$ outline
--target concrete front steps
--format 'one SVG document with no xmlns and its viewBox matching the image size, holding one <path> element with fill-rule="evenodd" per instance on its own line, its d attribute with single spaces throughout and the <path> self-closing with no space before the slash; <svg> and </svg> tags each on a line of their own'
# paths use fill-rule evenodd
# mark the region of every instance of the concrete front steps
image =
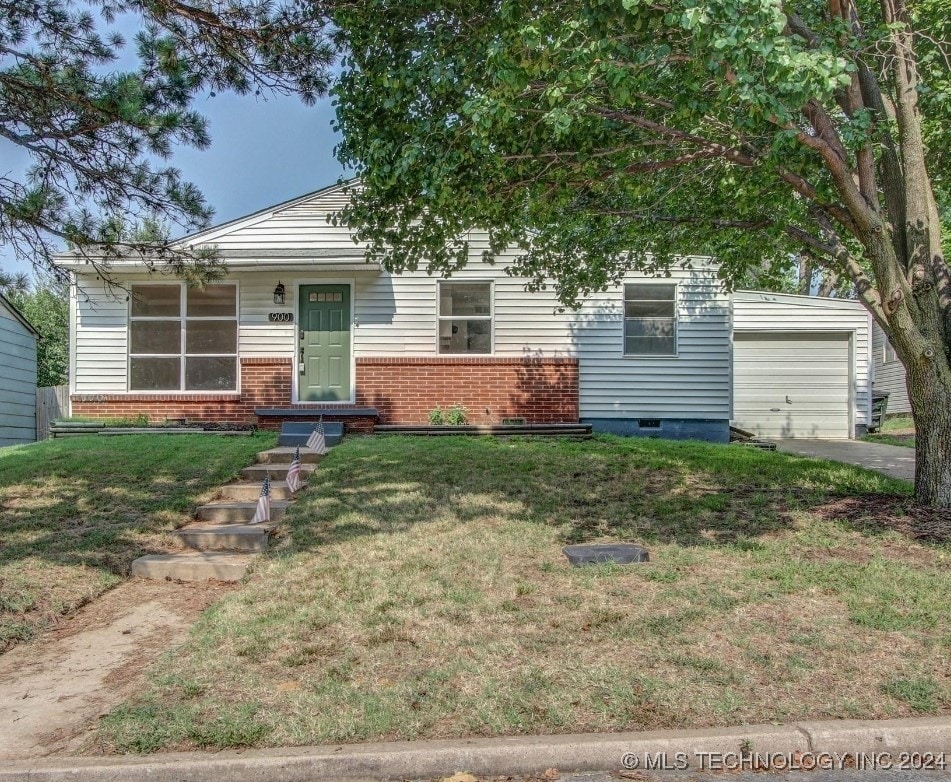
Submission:
<svg viewBox="0 0 951 782">
<path fill-rule="evenodd" d="M 257 499 L 253 501 L 217 501 L 200 506 L 197 510 L 196 517 L 197 521 L 214 522 L 221 524 L 240 524 L 249 522 L 253 519 L 257 506 Z M 270 513 L 272 521 L 277 521 L 294 500 L 275 500 L 272 493 L 270 505 Z M 260 493 L 260 487 L 258 487 L 258 497 Z"/>
<path fill-rule="evenodd" d="M 220 487 L 220 498 L 221 502 L 246 502 L 251 501 L 256 502 L 260 494 L 261 487 L 260 482 L 240 481 Z M 272 476 L 271 486 L 272 510 L 277 500 L 284 501 L 292 499 L 294 495 L 290 491 L 285 482 L 276 480 Z M 302 482 L 301 489 L 307 487 L 302 475 Z"/>
<path fill-rule="evenodd" d="M 317 426 L 317 421 L 300 422 L 292 421 L 283 421 L 278 442 L 279 446 L 304 446 L 308 438 Z M 344 424 L 340 422 L 324 422 L 325 442 L 328 448 L 340 443 L 344 435 Z"/>
<path fill-rule="evenodd" d="M 242 469 L 241 476 L 243 480 L 256 481 L 259 485 L 268 474 L 272 481 L 284 481 L 290 464 L 290 457 L 287 463 L 283 464 L 276 463 L 256 464 Z M 301 468 L 301 481 L 305 482 L 314 470 L 317 465 L 310 463 L 311 464 L 302 463 Z"/>
<path fill-rule="evenodd" d="M 296 448 L 280 446 L 257 454 L 257 464 L 242 469 L 240 481 L 221 487 L 218 499 L 197 508 L 194 522 L 174 531 L 171 535 L 188 550 L 173 553 L 148 555 L 135 560 L 132 565 L 132 575 L 145 578 L 196 581 L 212 579 L 224 581 L 239 581 L 244 577 L 253 555 L 267 550 L 270 536 L 295 498 L 284 481 Z M 252 524 L 263 480 L 268 474 L 271 479 L 271 522 Z M 309 449 L 300 448 L 302 489 L 322 456 Z"/>
<path fill-rule="evenodd" d="M 228 552 L 259 553 L 267 550 L 270 534 L 276 526 L 275 522 L 268 524 L 191 524 L 173 533 L 184 545 L 194 550 L 206 552 Z"/>
<path fill-rule="evenodd" d="M 205 552 L 190 551 L 181 553 L 148 555 L 136 559 L 132 564 L 131 572 L 133 576 L 157 580 L 202 581 L 212 579 L 222 581 L 239 581 L 244 577 L 251 560 L 251 555 L 228 552 Z"/>
<path fill-rule="evenodd" d="M 259 453 L 257 457 L 259 464 L 289 464 L 293 457 L 298 447 L 296 444 L 293 446 L 283 446 L 279 445 L 271 449 Z M 323 455 L 306 448 L 304 444 L 300 444 L 300 457 L 302 465 L 313 464 L 317 464 L 323 457 Z"/>
</svg>

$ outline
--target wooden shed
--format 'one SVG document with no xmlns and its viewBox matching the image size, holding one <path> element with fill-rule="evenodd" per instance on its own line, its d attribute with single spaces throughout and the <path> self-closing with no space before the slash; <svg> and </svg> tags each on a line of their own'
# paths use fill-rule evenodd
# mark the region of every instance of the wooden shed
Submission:
<svg viewBox="0 0 951 782">
<path fill-rule="evenodd" d="M 0 447 L 36 441 L 36 427 L 37 331 L 6 297 L 0 294 Z"/>
</svg>

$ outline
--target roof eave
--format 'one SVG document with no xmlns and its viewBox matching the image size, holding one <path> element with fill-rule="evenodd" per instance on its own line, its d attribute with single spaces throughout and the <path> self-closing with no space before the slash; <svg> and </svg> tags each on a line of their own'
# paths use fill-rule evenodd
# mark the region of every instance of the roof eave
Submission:
<svg viewBox="0 0 951 782">
<path fill-rule="evenodd" d="M 36 337 L 39 338 L 40 334 L 38 330 L 34 327 L 22 312 L 0 291 L 0 301 L 14 317 L 18 321 Z"/>
</svg>

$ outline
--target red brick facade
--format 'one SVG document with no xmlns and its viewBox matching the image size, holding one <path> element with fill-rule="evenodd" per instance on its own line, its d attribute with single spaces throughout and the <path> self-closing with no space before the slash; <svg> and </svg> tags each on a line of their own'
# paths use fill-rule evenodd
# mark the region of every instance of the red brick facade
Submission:
<svg viewBox="0 0 951 782">
<path fill-rule="evenodd" d="M 167 419 L 183 418 L 189 421 L 212 421 L 245 424 L 258 422 L 253 408 L 265 406 L 287 406 L 291 398 L 291 382 L 292 362 L 290 358 L 244 358 L 240 359 L 241 379 L 241 393 L 203 394 L 178 393 L 160 394 L 149 393 L 75 394 L 71 396 L 72 414 L 77 416 L 128 417 L 146 414 L 153 423 L 160 423 Z"/>
<path fill-rule="evenodd" d="M 423 358 L 372 358 L 356 358 L 356 404 L 334 404 L 327 407 L 375 407 L 383 424 L 427 423 L 429 411 L 438 406 L 446 408 L 459 403 L 468 409 L 471 423 L 498 423 L 504 418 L 523 418 L 529 423 L 577 422 L 578 418 L 578 363 L 576 359 L 530 359 L 485 357 Z M 296 407 L 313 409 L 314 405 L 291 405 L 293 364 L 290 358 L 241 358 L 241 393 L 205 394 L 172 393 L 166 394 L 121 393 L 72 395 L 72 415 L 96 417 L 130 417 L 146 414 L 154 424 L 180 418 L 190 421 L 212 421 L 244 424 L 255 423 L 266 429 L 279 429 L 281 420 L 307 420 L 290 415 L 279 418 L 257 418 L 253 409 L 263 407 Z M 372 431 L 372 418 L 346 418 L 348 431 Z"/>
<path fill-rule="evenodd" d="M 527 423 L 570 423 L 579 421 L 578 359 L 554 358 L 550 359 L 478 357 L 428 358 L 397 358 L 372 357 L 357 359 L 357 404 L 377 408 L 381 423 L 404 424 L 427 423 L 429 411 L 439 405 L 444 409 L 458 403 L 468 409 L 470 423 L 479 424 L 500 423 L 503 418 L 524 418 Z"/>
</svg>

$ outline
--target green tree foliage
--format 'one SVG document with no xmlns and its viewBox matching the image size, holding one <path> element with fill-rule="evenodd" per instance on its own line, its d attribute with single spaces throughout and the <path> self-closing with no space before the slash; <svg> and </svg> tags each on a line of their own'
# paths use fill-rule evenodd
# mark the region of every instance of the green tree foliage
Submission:
<svg viewBox="0 0 951 782">
<path fill-rule="evenodd" d="M 790 258 L 806 257 L 811 269 L 832 272 L 834 283 L 854 290 L 888 334 L 908 372 L 913 410 L 919 428 L 917 497 L 924 502 L 951 507 L 951 274 L 944 258 L 936 195 L 948 207 L 948 137 L 951 106 L 948 60 L 951 0 L 598 0 L 499 0 L 488 4 L 456 0 L 370 0 L 338 10 L 335 18 L 350 44 L 336 95 L 344 138 L 338 156 L 362 178 L 354 206 L 345 214 L 375 256 L 393 270 L 425 266 L 445 274 L 463 265 L 467 256 L 466 232 L 479 225 L 491 233 L 491 255 L 514 243 L 527 251 L 510 269 L 538 288 L 552 284 L 566 306 L 619 280 L 631 269 L 662 273 L 687 255 L 714 256 L 728 284 L 751 274 L 765 287 L 788 285 Z"/>
<path fill-rule="evenodd" d="M 177 0 L 0 0 L 0 149 L 29 159 L 29 171 L 20 178 L 6 165 L 0 175 L 0 241 L 27 262 L 51 272 L 50 255 L 68 243 L 101 264 L 118 255 L 146 249 L 155 263 L 179 272 L 197 259 L 166 247 L 157 249 L 132 237 L 117 238 L 114 224 L 150 219 L 192 229 L 206 225 L 212 211 L 196 188 L 171 167 L 162 164 L 176 144 L 205 148 L 210 140 L 204 119 L 190 107 L 196 94 L 228 89 L 241 93 L 266 91 L 295 92 L 309 102 L 326 90 L 328 69 L 334 58 L 319 3 L 243 0 L 184 3 Z M 142 23 L 132 43 L 116 32 L 116 20 L 131 16 Z"/>
<path fill-rule="evenodd" d="M 68 286 L 52 278 L 45 278 L 32 285 L 20 279 L 0 278 L 0 288 L 10 301 L 27 319 L 39 333 L 37 344 L 37 386 L 42 387 L 62 385 L 68 381 L 69 354 L 69 319 Z"/>
</svg>

